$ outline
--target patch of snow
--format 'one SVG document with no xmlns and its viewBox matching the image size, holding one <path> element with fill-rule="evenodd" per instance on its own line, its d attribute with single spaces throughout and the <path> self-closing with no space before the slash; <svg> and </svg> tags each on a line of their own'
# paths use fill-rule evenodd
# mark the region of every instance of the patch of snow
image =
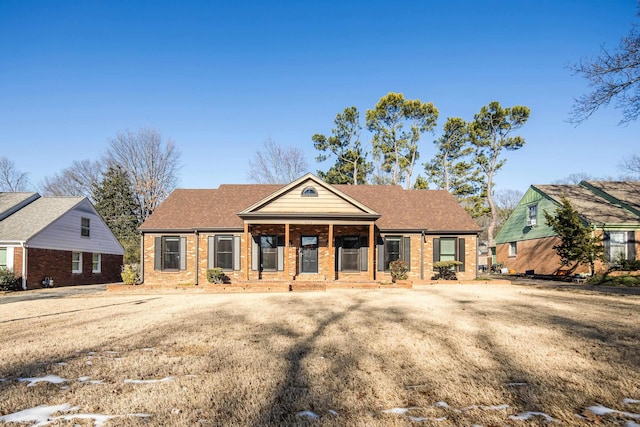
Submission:
<svg viewBox="0 0 640 427">
<path fill-rule="evenodd" d="M 318 415 L 311 411 L 303 411 L 299 412 L 295 415 L 302 417 L 307 417 L 313 419 L 318 419 L 321 417 Z"/>
<path fill-rule="evenodd" d="M 529 384 L 525 382 L 510 382 L 512 383 L 507 383 L 507 386 L 526 386 Z"/>
<path fill-rule="evenodd" d="M 630 418 L 636 419 L 640 419 L 640 414 L 631 413 L 622 411 L 615 410 L 601 405 L 591 406 L 586 409 L 596 415 L 603 416 L 609 414 L 618 414 Z"/>
<path fill-rule="evenodd" d="M 146 348 L 142 348 L 142 351 L 153 351 L 156 349 L 152 347 L 148 347 Z"/>
<path fill-rule="evenodd" d="M 52 415 L 57 412 L 63 412 L 78 411 L 81 407 L 72 407 L 67 403 L 62 405 L 48 406 L 44 405 L 24 410 L 3 416 L 0 416 L 0 421 L 9 422 L 35 422 L 32 427 L 41 427 L 46 426 L 61 420 L 70 421 L 76 419 L 90 419 L 94 420 L 94 427 L 103 427 L 105 422 L 111 419 L 130 416 L 141 417 L 152 417 L 148 414 L 107 415 L 99 414 L 65 414 L 57 416 Z"/>
<path fill-rule="evenodd" d="M 120 354 L 116 351 L 105 351 L 105 354 Z"/>
<path fill-rule="evenodd" d="M 48 375 L 43 377 L 23 378 L 16 378 L 20 382 L 29 382 L 28 387 L 34 386 L 40 382 L 47 382 L 56 384 L 60 384 L 69 380 L 55 375 Z"/>
<path fill-rule="evenodd" d="M 126 379 L 125 378 L 124 383 L 136 384 L 148 384 L 162 382 L 169 382 L 174 380 L 174 377 L 166 377 L 161 379 L 147 380 Z"/>
<path fill-rule="evenodd" d="M 439 422 L 446 421 L 447 417 L 434 418 L 428 417 L 419 417 L 407 416 L 407 419 L 413 422 L 417 422 L 432 421 Z"/>
<path fill-rule="evenodd" d="M 59 362 L 55 364 L 58 366 L 66 366 L 69 364 L 66 362 Z"/>
<path fill-rule="evenodd" d="M 77 378 L 77 380 L 83 383 L 96 384 L 103 384 L 105 383 L 101 380 L 91 380 L 91 377 L 89 376 L 85 376 Z"/>
<path fill-rule="evenodd" d="M 625 423 L 625 427 L 640 427 L 640 424 L 636 423 L 632 421 L 628 421 Z"/>
<path fill-rule="evenodd" d="M 93 351 L 90 351 L 86 354 L 90 355 L 94 355 L 97 353 Z"/>
<path fill-rule="evenodd" d="M 473 409 L 492 410 L 501 410 L 508 409 L 510 405 L 506 404 L 501 404 L 503 405 L 474 405 L 463 408 L 461 411 L 468 411 Z"/>
<path fill-rule="evenodd" d="M 526 421 L 533 417 L 537 416 L 542 417 L 548 422 L 558 422 L 560 421 L 552 417 L 545 413 L 539 412 L 524 412 L 517 415 L 512 415 L 508 417 L 511 418 L 509 419 Z"/>
<path fill-rule="evenodd" d="M 87 360 L 86 365 L 92 365 L 93 364 L 92 361 L 88 361 Z"/>
<path fill-rule="evenodd" d="M 640 400 L 636 399 L 627 398 L 623 399 L 623 404 L 627 405 L 628 404 L 640 404 Z"/>
<path fill-rule="evenodd" d="M 334 416 L 338 416 L 338 413 L 334 410 L 330 409 L 328 410 L 329 414 L 330 414 Z"/>
<path fill-rule="evenodd" d="M 446 402 L 440 401 L 438 402 L 436 402 L 433 406 L 437 407 L 448 408 L 449 408 L 449 406 Z"/>
<path fill-rule="evenodd" d="M 407 408 L 396 408 L 398 407 L 380 411 L 383 413 L 398 414 L 405 414 L 407 413 L 409 409 Z"/>
</svg>

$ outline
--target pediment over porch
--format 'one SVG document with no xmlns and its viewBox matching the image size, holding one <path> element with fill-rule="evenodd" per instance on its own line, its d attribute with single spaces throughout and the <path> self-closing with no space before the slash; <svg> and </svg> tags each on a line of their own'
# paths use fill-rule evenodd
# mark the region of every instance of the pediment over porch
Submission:
<svg viewBox="0 0 640 427">
<path fill-rule="evenodd" d="M 245 220 L 263 218 L 342 218 L 346 219 L 375 221 L 381 215 L 375 211 L 354 198 L 349 196 L 312 174 L 308 174 L 295 181 L 250 206 L 237 214 Z"/>
</svg>

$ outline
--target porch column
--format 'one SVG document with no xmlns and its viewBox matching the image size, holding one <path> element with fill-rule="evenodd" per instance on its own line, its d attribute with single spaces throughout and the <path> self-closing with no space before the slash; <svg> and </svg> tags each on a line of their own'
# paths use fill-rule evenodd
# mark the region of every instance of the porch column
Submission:
<svg viewBox="0 0 640 427">
<path fill-rule="evenodd" d="M 328 268 L 329 276 L 332 280 L 336 280 L 335 265 L 334 257 L 333 242 L 333 224 L 329 224 L 328 227 Z"/>
<path fill-rule="evenodd" d="M 285 272 L 285 276 L 288 280 L 290 279 L 289 272 L 289 261 L 290 257 L 289 256 L 290 246 L 289 241 L 290 243 L 290 224 L 286 222 L 285 227 L 285 255 L 284 264 Z"/>
<path fill-rule="evenodd" d="M 250 254 L 251 246 L 249 238 L 249 224 L 245 222 L 244 227 L 244 233 L 245 251 L 244 274 L 245 280 L 249 281 L 249 273 L 250 257 L 249 259 Z"/>
<path fill-rule="evenodd" d="M 375 224 L 372 222 L 369 227 L 369 241 L 368 262 L 369 280 L 372 281 L 374 280 L 375 265 L 374 264 L 374 251 L 376 250 L 375 241 Z"/>
</svg>

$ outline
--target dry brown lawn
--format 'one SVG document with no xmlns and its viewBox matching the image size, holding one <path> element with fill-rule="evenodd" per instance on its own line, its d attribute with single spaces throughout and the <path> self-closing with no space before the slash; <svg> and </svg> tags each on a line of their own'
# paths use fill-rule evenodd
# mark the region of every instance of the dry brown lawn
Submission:
<svg viewBox="0 0 640 427">
<path fill-rule="evenodd" d="M 205 425 L 386 425 L 489 426 L 550 425 L 541 414 L 526 421 L 512 418 L 526 412 L 539 412 L 568 425 L 633 425 L 639 422 L 640 400 L 640 297 L 576 293 L 505 285 L 434 285 L 411 290 L 336 290 L 312 293 L 171 295 L 123 295 L 107 294 L 16 302 L 9 297 L 0 297 L 0 416 L 42 405 L 68 404 L 78 408 L 53 415 L 86 414 L 121 415 L 103 425 Z M 67 380 L 59 384 L 40 382 L 31 386 L 17 379 L 43 377 L 51 374 Z M 93 425 L 97 420 L 78 418 L 53 422 L 56 426 Z M 600 416 L 587 409 L 598 405 L 623 412 Z M 299 414 L 304 411 L 314 412 L 316 419 Z M 164 380 L 157 382 L 130 382 L 124 380 Z M 146 413 L 148 418 L 128 415 Z"/>
</svg>

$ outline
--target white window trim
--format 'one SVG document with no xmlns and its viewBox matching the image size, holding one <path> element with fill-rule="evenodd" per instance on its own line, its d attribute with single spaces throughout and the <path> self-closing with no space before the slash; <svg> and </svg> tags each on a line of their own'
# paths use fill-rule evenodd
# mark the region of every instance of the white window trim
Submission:
<svg viewBox="0 0 640 427">
<path fill-rule="evenodd" d="M 516 257 L 517 255 L 517 242 L 509 242 L 509 257 Z"/>
<path fill-rule="evenodd" d="M 14 265 L 13 266 L 14 256 L 14 247 L 10 246 L 6 246 L 8 247 L 2 247 L 7 250 L 6 251 L 6 267 L 8 270 L 13 271 Z"/>
<path fill-rule="evenodd" d="M 73 253 L 72 251 L 72 273 L 76 274 L 81 273 L 82 273 L 82 267 L 83 259 L 82 252 L 78 252 L 74 251 Z M 75 254 L 75 253 L 79 254 L 79 258 L 78 262 L 79 264 L 79 268 L 78 270 L 74 270 L 73 267 L 73 262 L 74 264 L 73 258 L 73 254 Z"/>
<path fill-rule="evenodd" d="M 92 273 L 101 273 L 101 254 L 99 253 L 93 253 L 92 256 Z M 93 257 L 96 256 L 97 254 L 97 269 L 94 269 L 94 261 Z"/>
</svg>

